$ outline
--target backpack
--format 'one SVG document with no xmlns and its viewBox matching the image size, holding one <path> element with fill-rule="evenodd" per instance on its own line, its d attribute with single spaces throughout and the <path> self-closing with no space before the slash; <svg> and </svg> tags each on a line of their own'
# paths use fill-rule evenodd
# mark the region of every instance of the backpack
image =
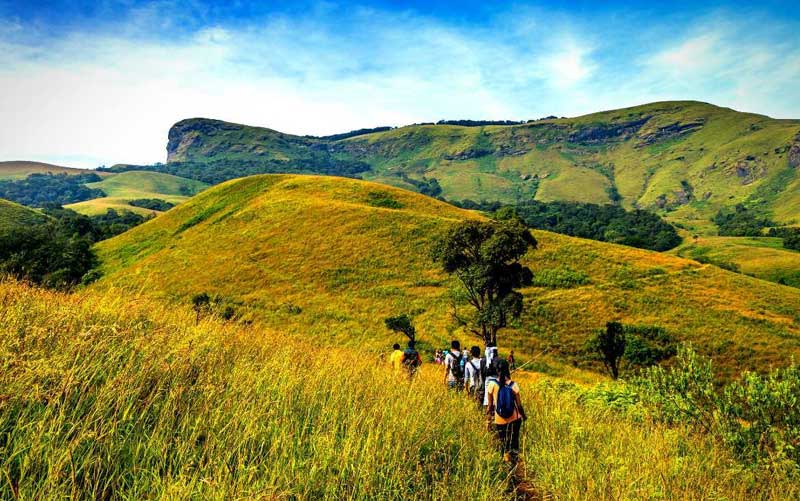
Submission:
<svg viewBox="0 0 800 501">
<path fill-rule="evenodd" d="M 469 360 L 467 363 L 473 368 L 472 377 L 470 383 L 474 382 L 474 386 L 476 390 L 481 388 L 483 381 L 483 376 L 482 369 L 483 365 L 483 361 L 481 358 L 480 367 L 475 366 L 472 360 Z"/>
<path fill-rule="evenodd" d="M 498 379 L 499 389 L 497 395 L 497 401 L 495 406 L 495 410 L 498 416 L 502 418 L 507 419 L 513 416 L 516 406 L 516 402 L 514 393 L 512 389 L 513 381 L 509 381 L 510 384 L 502 385 Z"/>
<path fill-rule="evenodd" d="M 410 371 L 415 371 L 419 364 L 419 359 L 418 352 L 408 347 L 403 353 L 402 364 Z"/>
<path fill-rule="evenodd" d="M 464 362 L 463 353 L 459 353 L 458 358 L 451 352 L 450 354 L 453 360 L 451 364 L 450 369 L 452 375 L 456 381 L 463 381 L 464 377 Z"/>
</svg>

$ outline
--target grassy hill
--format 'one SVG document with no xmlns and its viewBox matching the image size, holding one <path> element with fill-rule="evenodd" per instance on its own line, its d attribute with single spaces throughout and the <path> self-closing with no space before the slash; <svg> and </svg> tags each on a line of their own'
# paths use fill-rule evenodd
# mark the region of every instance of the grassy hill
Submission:
<svg viewBox="0 0 800 501">
<path fill-rule="evenodd" d="M 17 228 L 39 223 L 46 220 L 46 216 L 30 208 L 2 199 L 0 199 L 0 236 L 1 236 Z"/>
<path fill-rule="evenodd" d="M 198 181 L 156 172 L 130 171 L 117 174 L 108 175 L 103 181 L 86 184 L 90 188 L 101 189 L 107 196 L 69 205 L 68 208 L 89 215 L 104 213 L 110 208 L 118 210 L 126 210 L 146 214 L 151 214 L 153 210 L 130 206 L 127 202 L 137 199 L 159 199 L 176 204 L 180 203 L 206 188 L 207 184 Z"/>
<path fill-rule="evenodd" d="M 120 289 L 187 304 L 192 295 L 203 292 L 219 297 L 219 303 L 280 331 L 300 332 L 322 343 L 340 343 L 374 350 L 392 339 L 382 323 L 386 316 L 404 312 L 413 313 L 423 342 L 439 345 L 455 335 L 467 339 L 450 321 L 450 282 L 432 264 L 427 256 L 432 241 L 457 220 L 481 216 L 405 190 L 357 180 L 321 176 L 265 175 L 230 181 L 206 191 L 160 217 L 97 246 L 105 277 L 93 287 L 105 290 Z M 579 351 L 585 340 L 608 320 L 661 326 L 678 339 L 692 342 L 729 374 L 746 367 L 762 369 L 772 364 L 784 364 L 800 353 L 800 291 L 673 256 L 543 232 L 535 232 L 541 247 L 526 258 L 536 275 L 535 286 L 524 291 L 528 308 L 521 323 L 506 334 L 504 345 L 516 349 L 523 360 L 546 350 L 550 357 L 536 363 L 540 370 L 559 375 L 565 368 L 549 361 L 582 363 Z"/>
<path fill-rule="evenodd" d="M 784 248 L 781 238 L 759 237 L 706 237 L 702 236 L 695 239 L 687 239 L 683 245 L 670 252 L 686 258 L 705 260 L 723 265 L 732 264 L 743 273 L 767 280 L 800 288 L 800 252 Z"/>
<path fill-rule="evenodd" d="M 168 162 L 267 162 L 292 170 L 303 162 L 318 166 L 351 160 L 370 166 L 360 177 L 411 189 L 430 179 L 437 179 L 443 197 L 452 200 L 570 200 L 608 204 L 618 192 L 623 206 L 655 209 L 694 231 L 714 233 L 708 221 L 720 208 L 742 202 L 764 210 L 780 223 L 800 222 L 800 120 L 779 120 L 691 101 L 672 101 L 598 113 L 576 118 L 545 120 L 510 126 L 467 127 L 451 125 L 417 125 L 355 136 L 338 141 L 288 135 L 267 129 L 204 119 L 192 119 L 179 122 L 169 131 Z"/>
<path fill-rule="evenodd" d="M 0 164 L 0 180 L 13 179 L 21 179 L 26 177 L 30 174 L 37 173 L 52 173 L 57 174 L 61 173 L 72 174 L 86 174 L 88 170 L 59 166 L 40 162 L 28 161 L 2 161 Z"/>
</svg>

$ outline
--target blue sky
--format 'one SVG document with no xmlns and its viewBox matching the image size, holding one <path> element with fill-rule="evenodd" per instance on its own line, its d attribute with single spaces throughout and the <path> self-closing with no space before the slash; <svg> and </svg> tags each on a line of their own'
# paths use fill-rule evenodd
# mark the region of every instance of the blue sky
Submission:
<svg viewBox="0 0 800 501">
<path fill-rule="evenodd" d="M 365 127 L 459 118 L 488 119 L 529 119 L 548 115 L 571 116 L 665 99 L 693 99 L 781 118 L 800 118 L 800 17 L 793 2 L 760 2 L 757 7 L 743 2 L 670 2 L 661 6 L 643 2 L 397 2 L 206 2 L 202 1 L 0 2 L 0 160 L 31 159 L 84 167 L 118 163 L 148 163 L 165 160 L 166 131 L 179 119 L 202 116 L 268 127 L 297 134 L 327 134 Z"/>
</svg>

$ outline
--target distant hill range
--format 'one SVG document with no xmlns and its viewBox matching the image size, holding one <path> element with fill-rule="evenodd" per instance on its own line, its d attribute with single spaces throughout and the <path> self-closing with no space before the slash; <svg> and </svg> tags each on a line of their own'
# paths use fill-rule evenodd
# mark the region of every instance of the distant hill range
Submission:
<svg viewBox="0 0 800 501">
<path fill-rule="evenodd" d="M 37 173 L 42 174 L 46 173 L 59 174 L 86 174 L 88 170 L 61 166 L 41 162 L 17 160 L 18 161 L 0 161 L 0 180 L 15 179 L 21 179 L 26 177 L 31 174 Z"/>
<path fill-rule="evenodd" d="M 598 113 L 575 118 L 554 118 L 492 126 L 480 121 L 457 121 L 392 128 L 382 127 L 325 137 L 296 136 L 269 129 L 200 118 L 179 121 L 169 132 L 167 164 L 148 168 L 212 183 L 251 174 L 275 172 L 302 172 L 352 176 L 398 186 L 455 201 L 467 199 L 475 201 L 566 200 L 599 203 L 617 203 L 627 208 L 644 208 L 666 214 L 670 220 L 701 229 L 720 208 L 742 203 L 763 211 L 780 224 L 800 222 L 800 120 L 780 120 L 692 101 L 670 101 Z M 118 166 L 115 170 L 142 169 L 138 166 Z"/>
</svg>

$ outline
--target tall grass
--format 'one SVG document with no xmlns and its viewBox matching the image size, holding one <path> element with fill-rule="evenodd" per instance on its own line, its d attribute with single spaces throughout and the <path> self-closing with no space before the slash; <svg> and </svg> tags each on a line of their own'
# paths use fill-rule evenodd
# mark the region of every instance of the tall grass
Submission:
<svg viewBox="0 0 800 501">
<path fill-rule="evenodd" d="M 165 498 L 239 499 L 264 497 L 318 499 L 365 498 L 401 499 L 446 497 L 452 484 L 485 500 L 505 496 L 504 473 L 471 403 L 433 389 L 439 381 L 431 372 L 412 384 L 396 380 L 372 359 L 363 360 L 351 352 L 318 348 L 295 339 L 205 321 L 196 326 L 191 314 L 167 311 L 153 303 L 128 304 L 91 297 L 62 296 L 16 284 L 0 285 L 3 325 L 0 341 L 0 499 L 34 499 L 66 497 L 116 499 Z"/>
<path fill-rule="evenodd" d="M 428 364 L 413 384 L 394 376 L 385 364 L 363 353 L 208 318 L 196 325 L 192 311 L 173 311 L 154 301 L 106 297 L 93 293 L 66 295 L 8 282 L 0 284 L 0 499 L 348 499 L 439 499 L 452 497 L 454 492 L 472 499 L 511 499 L 509 476 L 472 401 L 444 390 L 438 368 Z M 522 478 L 526 496 L 555 499 L 790 499 L 800 496 L 796 475 L 745 468 L 710 436 L 648 420 L 645 413 L 615 411 L 615 387 L 586 387 L 519 371 L 514 377 L 521 385 L 529 419 L 523 427 Z"/>
</svg>

